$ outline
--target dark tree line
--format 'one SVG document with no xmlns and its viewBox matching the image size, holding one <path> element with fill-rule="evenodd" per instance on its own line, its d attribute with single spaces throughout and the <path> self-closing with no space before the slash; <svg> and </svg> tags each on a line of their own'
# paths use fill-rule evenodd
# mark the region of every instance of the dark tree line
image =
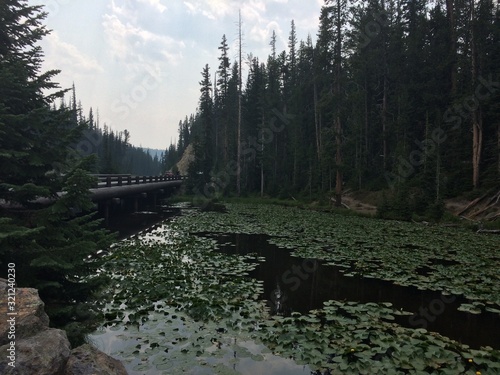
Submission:
<svg viewBox="0 0 500 375">
<path fill-rule="evenodd" d="M 80 102 L 76 98 L 75 87 L 73 86 L 69 103 L 65 103 L 63 98 L 60 102 L 59 108 L 68 110 L 71 115 L 71 122 L 74 127 L 82 127 L 85 129 L 83 135 L 73 146 L 75 158 L 95 154 L 97 158 L 97 162 L 92 170 L 94 173 L 109 174 L 157 175 L 162 172 L 163 166 L 163 160 L 157 156 L 153 156 L 147 151 L 140 147 L 133 146 L 129 142 L 130 138 L 130 134 L 127 129 L 121 132 L 116 132 L 111 129 L 106 124 L 100 125 L 98 112 L 95 116 L 91 107 L 88 116 L 83 115 L 83 110 Z"/>
<path fill-rule="evenodd" d="M 238 155 L 237 139 L 239 67 L 237 62 L 229 63 L 226 37 L 220 43 L 220 64 L 213 74 L 206 65 L 202 73 L 200 103 L 187 131 L 182 126 L 182 149 L 186 146 L 186 139 L 193 143 L 196 157 L 191 169 L 192 187 L 206 195 L 236 192 L 239 174 L 242 192 L 287 196 L 293 193 L 311 194 L 332 191 L 339 205 L 344 188 L 387 190 L 394 196 L 405 196 L 414 209 L 423 210 L 437 204 L 444 198 L 475 189 L 485 189 L 498 186 L 500 175 L 500 8 L 491 0 L 405 0 L 367 1 L 327 0 L 322 8 L 316 40 L 298 41 L 293 20 L 286 50 L 278 53 L 274 33 L 270 43 L 270 54 L 265 63 L 250 55 L 246 62 L 247 78 L 242 93 L 241 159 Z"/>
</svg>

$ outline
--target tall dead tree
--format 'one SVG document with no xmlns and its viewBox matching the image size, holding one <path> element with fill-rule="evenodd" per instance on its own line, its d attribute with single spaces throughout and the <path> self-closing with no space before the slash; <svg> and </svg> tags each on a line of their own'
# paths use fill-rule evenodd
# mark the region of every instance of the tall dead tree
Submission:
<svg viewBox="0 0 500 375">
<path fill-rule="evenodd" d="M 237 195 L 240 196 L 241 192 L 241 133 L 242 111 L 242 30 L 241 9 L 239 15 L 238 30 L 239 52 L 239 63 L 238 70 L 239 68 L 238 87 L 238 112 L 237 145 Z"/>
<path fill-rule="evenodd" d="M 342 55 L 343 29 L 342 27 L 345 22 L 345 17 L 343 17 L 343 11 L 346 7 L 346 0 L 336 0 L 336 5 L 334 11 L 336 34 L 334 51 L 335 69 L 334 95 L 336 103 L 335 102 L 336 109 L 334 119 L 334 129 L 336 149 L 335 163 L 336 169 L 335 201 L 335 205 L 339 208 L 342 204 L 343 176 L 343 157 L 342 153 L 343 141 L 343 130 L 341 116 L 342 106 L 341 102 L 342 98 Z"/>
<path fill-rule="evenodd" d="M 481 107 L 480 103 L 476 104 L 472 113 L 472 125 L 473 139 L 472 152 L 473 180 L 473 187 L 476 188 L 479 186 L 480 169 L 481 157 L 483 145 L 483 129 Z M 470 1 L 471 6 L 470 10 L 471 34 L 471 65 L 472 87 L 474 89 L 477 85 L 478 68 L 477 63 L 476 33 L 475 4 L 474 0 Z"/>
<path fill-rule="evenodd" d="M 457 93 L 457 47 L 456 26 L 455 17 L 454 0 L 446 0 L 446 7 L 449 26 L 449 39 L 450 43 L 449 47 L 450 59 L 451 59 L 450 64 L 450 92 L 453 99 Z"/>
</svg>

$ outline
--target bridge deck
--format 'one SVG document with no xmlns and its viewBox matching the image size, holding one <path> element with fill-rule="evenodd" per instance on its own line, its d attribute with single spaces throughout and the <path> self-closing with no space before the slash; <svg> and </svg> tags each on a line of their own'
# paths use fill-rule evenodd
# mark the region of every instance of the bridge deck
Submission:
<svg viewBox="0 0 500 375">
<path fill-rule="evenodd" d="M 117 198 L 129 195 L 137 194 L 172 187 L 179 187 L 186 178 L 182 176 L 142 176 L 120 175 L 96 175 L 98 182 L 96 186 L 90 190 L 93 202 L 106 199 Z"/>
</svg>

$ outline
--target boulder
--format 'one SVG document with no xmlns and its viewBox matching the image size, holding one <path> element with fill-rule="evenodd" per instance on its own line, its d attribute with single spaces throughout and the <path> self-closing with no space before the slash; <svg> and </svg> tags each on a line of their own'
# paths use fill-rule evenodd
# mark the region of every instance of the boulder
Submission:
<svg viewBox="0 0 500 375">
<path fill-rule="evenodd" d="M 67 363 L 65 371 L 65 375 L 107 375 L 111 374 L 122 375 L 126 375 L 127 373 L 122 363 L 98 350 L 89 344 L 85 344 L 73 350 L 72 351 Z"/>
<path fill-rule="evenodd" d="M 49 319 L 44 310 L 44 303 L 39 297 L 37 289 L 25 288 L 16 288 L 14 311 L 8 311 L 8 289 L 7 280 L 0 278 L 0 354 L 0 374 L 5 375 L 124 375 L 128 374 L 121 363 L 87 344 L 72 350 L 65 331 L 49 327 Z M 15 331 L 14 332 L 8 320 L 13 318 L 15 322 Z M 15 312 L 15 315 L 8 315 L 9 312 Z"/>
<path fill-rule="evenodd" d="M 15 316 L 16 328 L 15 336 L 17 340 L 31 336 L 47 328 L 49 324 L 49 318 L 44 309 L 44 303 L 39 297 L 37 289 L 27 288 L 17 288 L 15 298 L 15 312 L 18 314 Z M 9 327 L 7 320 L 2 317 L 7 317 L 8 307 L 7 302 L 8 290 L 7 281 L 4 279 L 0 279 L 0 305 L 0 338 L 0 346 L 8 343 L 12 340 L 8 339 L 7 331 Z"/>
<path fill-rule="evenodd" d="M 0 356 L 0 373 L 7 375 L 51 375 L 58 374 L 63 375 L 66 363 L 70 354 L 70 344 L 67 338 L 66 333 L 62 330 L 48 328 L 33 336 L 15 340 L 15 358 L 14 363 L 15 367 L 9 365 L 9 359 L 5 356 Z M 8 353 L 10 345 L 8 344 L 0 347 L 0 353 Z"/>
</svg>

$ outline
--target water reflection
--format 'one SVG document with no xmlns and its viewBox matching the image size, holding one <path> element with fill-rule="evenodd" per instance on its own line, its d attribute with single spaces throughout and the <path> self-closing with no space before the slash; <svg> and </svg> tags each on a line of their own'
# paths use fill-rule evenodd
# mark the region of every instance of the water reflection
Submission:
<svg viewBox="0 0 500 375">
<path fill-rule="evenodd" d="M 500 349 L 500 319 L 497 314 L 485 312 L 478 315 L 457 311 L 458 307 L 467 300 L 459 296 L 447 296 L 435 291 L 420 290 L 415 287 L 407 287 L 399 286 L 387 281 L 357 276 L 346 276 L 345 269 L 323 264 L 322 261 L 292 257 L 289 251 L 270 244 L 266 235 L 231 234 L 207 234 L 211 237 L 217 239 L 220 251 L 229 254 L 245 255 L 250 254 L 266 258 L 251 274 L 250 276 L 264 281 L 264 299 L 268 300 L 271 309 L 274 313 L 287 315 L 294 311 L 305 313 L 313 309 L 322 308 L 323 302 L 331 299 L 363 302 L 391 302 L 395 308 L 413 313 L 413 315 L 397 317 L 397 323 L 410 328 L 424 328 L 441 334 L 475 348 L 482 346 L 489 346 Z"/>
</svg>

